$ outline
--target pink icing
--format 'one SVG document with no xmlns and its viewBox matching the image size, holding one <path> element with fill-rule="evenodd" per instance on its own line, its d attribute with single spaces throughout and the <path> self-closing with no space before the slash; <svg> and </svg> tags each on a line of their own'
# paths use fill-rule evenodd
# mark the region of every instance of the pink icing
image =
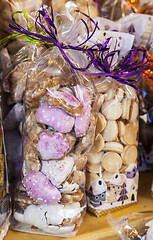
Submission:
<svg viewBox="0 0 153 240">
<path fill-rule="evenodd" d="M 40 136 L 39 141 L 37 145 L 37 149 L 41 155 L 42 159 L 45 160 L 56 159 L 60 159 L 69 148 L 69 142 L 63 139 L 63 135 L 60 133 L 56 133 L 52 135 L 50 135 L 46 133 L 42 133 Z"/>
<path fill-rule="evenodd" d="M 36 114 L 37 121 L 38 121 L 44 124 L 48 125 L 52 127 L 57 131 L 64 133 L 70 132 L 72 130 L 74 123 L 75 120 L 73 116 L 71 116 L 63 110 L 61 109 L 56 107 L 52 107 L 48 104 L 46 103 L 44 103 L 37 109 Z"/>
<path fill-rule="evenodd" d="M 48 89 L 48 93 L 52 96 L 50 97 L 62 99 L 66 102 L 66 104 L 74 107 L 78 107 L 80 106 L 80 102 L 74 97 L 76 96 L 73 96 L 70 92 L 66 91 L 60 91 L 52 90 Z"/>
<path fill-rule="evenodd" d="M 58 189 L 54 186 L 51 183 L 44 174 L 40 172 L 34 173 L 32 172 L 25 176 L 23 180 L 23 184 L 26 190 L 28 195 L 35 201 L 41 204 L 54 204 L 59 202 L 61 198 L 61 195 Z"/>
</svg>

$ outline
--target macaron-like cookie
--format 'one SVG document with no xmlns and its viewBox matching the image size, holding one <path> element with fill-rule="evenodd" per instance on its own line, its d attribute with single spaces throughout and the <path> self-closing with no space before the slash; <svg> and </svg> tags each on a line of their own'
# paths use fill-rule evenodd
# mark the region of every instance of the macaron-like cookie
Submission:
<svg viewBox="0 0 153 240">
<path fill-rule="evenodd" d="M 122 165 L 122 160 L 121 156 L 117 153 L 113 152 L 108 152 L 104 154 L 102 158 L 102 165 L 105 170 L 109 172 L 113 172 L 115 173 L 117 169 L 120 169 Z"/>
<path fill-rule="evenodd" d="M 80 137 L 84 136 L 87 131 L 89 127 L 90 122 L 91 110 L 91 99 L 88 91 L 85 87 L 81 85 L 77 85 L 75 88 L 75 91 L 77 99 L 80 101 L 82 109 L 82 113 L 81 116 L 77 117 L 76 116 L 75 125 L 75 131 L 76 137 Z"/>
<path fill-rule="evenodd" d="M 103 150 L 105 143 L 104 139 L 101 134 L 98 134 L 95 139 L 93 147 L 91 148 L 91 152 L 97 153 Z"/>
<path fill-rule="evenodd" d="M 101 167 L 101 163 L 94 163 L 96 164 L 88 163 L 88 161 L 86 167 L 89 172 L 94 173 L 99 173 L 100 167 Z"/>
<path fill-rule="evenodd" d="M 98 90 L 98 92 L 102 93 L 106 93 L 107 91 L 110 87 L 110 81 L 109 83 L 108 78 L 103 79 L 103 75 L 102 77 L 98 79 L 98 82 L 95 81 L 95 85 L 97 90 Z"/>
<path fill-rule="evenodd" d="M 133 101 L 132 100 L 130 115 L 130 122 L 133 122 L 131 123 L 135 122 L 138 117 L 139 107 L 137 102 Z"/>
<path fill-rule="evenodd" d="M 121 155 L 123 160 L 123 162 L 125 165 L 129 165 L 136 162 L 137 158 L 137 150 L 136 146 L 132 145 L 133 146 L 125 146 L 124 151 Z"/>
<path fill-rule="evenodd" d="M 105 141 L 110 141 L 108 142 L 113 141 L 117 138 L 118 132 L 118 126 L 116 121 L 107 121 L 106 127 L 105 128 L 103 132 L 102 131 L 102 135 Z"/>
<path fill-rule="evenodd" d="M 102 162 L 101 161 L 102 157 L 104 153 L 103 152 L 95 153 L 90 152 L 90 153 L 85 154 L 87 155 L 87 160 L 88 158 L 87 162 L 90 163 L 94 164 Z"/>
<path fill-rule="evenodd" d="M 104 116 L 99 112 L 97 116 L 96 130 L 95 131 L 96 133 L 95 134 L 96 136 L 105 129 L 107 122 Z"/>
<path fill-rule="evenodd" d="M 105 170 L 102 172 L 102 176 L 105 182 L 110 182 L 110 179 L 113 177 L 114 173 L 115 172 L 109 172 Z"/>
<path fill-rule="evenodd" d="M 105 94 L 105 101 L 108 101 L 114 98 L 114 93 L 115 95 L 114 88 L 110 87 L 112 88 L 109 88 L 107 92 Z"/>
<path fill-rule="evenodd" d="M 125 128 L 125 132 L 124 136 L 123 136 L 120 138 L 123 143 L 127 145 L 131 145 L 135 144 L 137 137 L 137 130 L 134 125 L 135 124 L 129 123 L 127 124 L 126 124 Z"/>
<path fill-rule="evenodd" d="M 122 106 L 120 102 L 116 99 L 112 99 L 114 100 L 109 100 L 105 102 L 104 103 L 101 108 L 101 110 L 102 114 L 107 118 L 105 119 L 112 120 L 117 120 L 122 114 Z"/>
<path fill-rule="evenodd" d="M 48 178 L 42 173 L 40 172 L 36 172 L 38 173 L 30 173 L 24 177 L 23 181 L 23 185 L 25 188 L 27 192 L 27 193 L 32 199 L 40 204 L 53 204 L 58 203 L 61 198 L 61 195 L 59 191 L 56 187 L 52 185 Z"/>
<path fill-rule="evenodd" d="M 43 103 L 37 110 L 35 115 L 38 122 L 39 122 L 52 127 L 54 129 L 59 132 L 66 133 L 71 131 L 73 127 L 75 120 L 75 118 L 63 110 L 59 108 L 50 106 L 49 104 L 45 103 Z"/>
<path fill-rule="evenodd" d="M 95 173 L 99 173 L 99 169 L 100 171 L 102 157 L 104 153 L 103 152 L 95 153 L 90 152 L 90 153 L 87 154 L 88 160 L 87 164 L 86 166 L 89 172 Z"/>
<path fill-rule="evenodd" d="M 103 150 L 104 151 L 111 151 L 116 152 L 120 154 L 122 153 L 124 149 L 122 144 L 121 144 L 117 142 L 106 142 L 104 147 Z"/>
<path fill-rule="evenodd" d="M 132 87 L 128 85 L 124 85 L 124 88 L 125 94 L 127 97 L 128 98 L 137 99 L 137 91 Z"/>
<path fill-rule="evenodd" d="M 103 94 L 99 94 L 97 99 L 94 101 L 92 107 L 93 105 L 93 109 L 94 109 L 98 112 L 99 112 L 103 103 L 105 99 L 105 95 Z"/>
<path fill-rule="evenodd" d="M 123 121 L 118 121 L 118 129 L 119 137 L 120 137 L 124 136 L 125 132 L 125 123 L 124 125 Z"/>
<path fill-rule="evenodd" d="M 119 89 L 118 87 L 115 93 L 115 99 L 116 97 L 118 101 L 121 102 L 124 96 L 124 92 L 123 88 L 119 87 Z"/>
<path fill-rule="evenodd" d="M 42 165 L 41 172 L 44 173 L 54 186 L 58 187 L 62 182 L 66 180 L 69 175 L 71 174 L 74 164 L 74 159 L 71 157 L 68 156 L 61 160 L 60 160 L 42 161 Z"/>
<path fill-rule="evenodd" d="M 44 132 L 40 134 L 39 139 L 37 146 L 37 149 L 40 154 L 42 160 L 59 159 L 63 157 L 65 153 L 69 148 L 69 143 L 65 138 L 64 140 L 63 134 L 59 133 L 56 133 L 52 135 L 47 134 L 47 133 Z"/>
<path fill-rule="evenodd" d="M 122 118 L 128 120 L 129 120 L 130 112 L 131 103 L 131 99 L 125 98 L 122 100 L 123 111 L 122 114 Z"/>
</svg>

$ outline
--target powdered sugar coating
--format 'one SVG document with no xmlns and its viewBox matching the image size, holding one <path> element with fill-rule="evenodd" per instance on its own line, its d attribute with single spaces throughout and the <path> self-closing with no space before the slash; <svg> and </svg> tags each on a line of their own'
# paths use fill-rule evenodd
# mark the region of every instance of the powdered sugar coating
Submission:
<svg viewBox="0 0 153 240">
<path fill-rule="evenodd" d="M 53 128 L 57 131 L 64 133 L 70 132 L 72 130 L 74 123 L 75 120 L 73 116 L 71 116 L 63 110 L 59 108 L 50 106 L 49 104 L 45 103 L 43 103 L 37 110 L 35 115 L 38 122 L 51 126 Z"/>
<path fill-rule="evenodd" d="M 60 133 L 56 133 L 52 135 L 50 135 L 44 132 L 40 136 L 39 141 L 37 145 L 37 149 L 39 152 L 42 158 L 42 160 L 59 159 L 63 157 L 65 152 L 69 149 L 69 142 L 62 137 L 64 136 Z"/>
<path fill-rule="evenodd" d="M 46 177 L 43 173 L 39 172 L 36 173 L 32 172 L 30 173 L 24 177 L 23 181 L 23 185 L 26 189 L 28 195 L 35 201 L 41 204 L 45 203 L 46 204 L 54 204 L 59 202 L 61 198 L 61 195 L 58 189 L 54 186 L 52 184 Z"/>
</svg>

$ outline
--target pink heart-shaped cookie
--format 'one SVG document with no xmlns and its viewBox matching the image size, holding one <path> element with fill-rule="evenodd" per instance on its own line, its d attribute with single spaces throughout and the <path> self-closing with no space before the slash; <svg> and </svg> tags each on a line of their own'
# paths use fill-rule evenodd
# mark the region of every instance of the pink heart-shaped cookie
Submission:
<svg viewBox="0 0 153 240">
<path fill-rule="evenodd" d="M 91 101 L 87 88 L 81 85 L 77 85 L 75 88 L 76 96 L 80 102 L 82 107 L 82 115 L 80 117 L 76 117 L 75 124 L 75 132 L 77 137 L 81 137 L 84 136 L 89 127 L 90 120 L 91 108 Z"/>
<path fill-rule="evenodd" d="M 51 183 L 43 173 L 39 172 L 35 173 L 32 172 L 30 173 L 24 177 L 23 181 L 23 186 L 24 186 L 26 190 L 28 195 L 35 201 L 41 204 L 54 204 L 59 202 L 61 198 L 61 195 L 58 189 L 54 186 Z"/>
<path fill-rule="evenodd" d="M 44 132 L 45 133 L 41 133 L 39 137 L 39 141 L 37 145 L 37 149 L 39 152 L 41 156 L 42 160 L 59 159 L 63 157 L 65 152 L 69 149 L 69 142 L 65 139 L 64 139 L 62 134 L 60 133 L 56 133 L 52 135 L 50 135 Z"/>
<path fill-rule="evenodd" d="M 73 127 L 74 123 L 75 120 L 73 116 L 71 116 L 63 110 L 59 108 L 55 107 L 51 107 L 49 104 L 45 103 L 43 103 L 37 110 L 35 115 L 38 122 L 48 125 L 55 129 L 55 130 L 63 133 L 67 133 L 71 131 Z"/>
</svg>

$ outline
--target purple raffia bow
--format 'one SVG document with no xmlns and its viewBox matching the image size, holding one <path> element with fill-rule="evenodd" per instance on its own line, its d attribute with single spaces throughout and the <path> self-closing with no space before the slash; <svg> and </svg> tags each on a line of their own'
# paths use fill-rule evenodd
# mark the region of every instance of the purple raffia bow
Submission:
<svg viewBox="0 0 153 240">
<path fill-rule="evenodd" d="M 99 23 L 96 23 L 93 31 L 90 35 L 89 33 L 89 29 L 86 23 L 83 19 L 81 19 L 86 28 L 87 32 L 87 38 L 80 44 L 76 46 L 69 45 L 65 45 L 64 43 L 58 41 L 57 36 L 57 30 L 54 24 L 53 10 L 51 6 L 51 10 L 50 17 L 46 9 L 45 9 L 43 5 L 42 7 L 38 12 L 38 16 L 36 19 L 35 23 L 36 33 L 33 33 L 27 30 L 14 21 L 10 19 L 8 20 L 12 23 L 10 24 L 8 30 L 12 30 L 25 35 L 31 38 L 31 39 L 38 40 L 38 39 L 45 43 L 51 43 L 58 47 L 62 54 L 65 60 L 70 64 L 72 68 L 76 70 L 83 71 L 87 70 L 91 65 L 95 57 L 93 52 L 97 51 L 96 47 L 100 45 L 96 44 L 90 49 L 91 48 L 86 48 L 84 47 L 86 42 L 93 36 L 97 28 L 98 24 Z M 89 61 L 89 62 L 86 67 L 82 68 L 78 67 L 76 67 L 68 57 L 64 51 L 69 49 L 83 52 L 88 57 Z M 103 44 L 99 50 L 102 51 L 106 51 L 107 49 L 105 44 Z M 38 27 L 42 29 L 44 33 L 43 35 L 36 32 L 40 32 L 39 31 Z M 43 23 L 42 22 L 42 17 L 45 22 L 45 24 Z"/>
<path fill-rule="evenodd" d="M 109 38 L 102 44 L 95 44 L 89 48 L 84 45 L 91 39 L 95 32 L 98 27 L 98 23 L 94 23 L 94 28 L 93 32 L 89 35 L 89 29 L 86 22 L 82 18 L 81 20 L 85 26 L 87 33 L 87 38 L 81 43 L 76 46 L 69 45 L 65 45 L 64 43 L 58 41 L 57 34 L 57 30 L 54 21 L 53 10 L 51 6 L 51 11 L 50 15 L 43 5 L 42 8 L 38 11 L 38 15 L 36 19 L 35 24 L 36 32 L 34 33 L 27 30 L 14 21 L 10 19 L 11 24 L 9 24 L 9 29 L 18 32 L 19 34 L 23 34 L 34 40 L 39 40 L 45 43 L 50 43 L 54 44 L 54 46 L 58 47 L 64 58 L 70 65 L 73 69 L 78 70 L 83 72 L 87 70 L 93 64 L 98 71 L 98 73 L 90 73 L 90 75 L 95 76 L 109 76 L 121 83 L 130 85 L 139 91 L 134 85 L 138 80 L 138 77 L 144 70 L 147 63 L 147 55 L 145 49 L 137 48 L 131 49 L 118 65 L 112 70 L 112 62 L 115 55 L 120 51 L 116 50 L 109 52 L 108 44 L 111 38 Z M 70 50 L 68 49 L 79 51 L 85 54 L 88 60 L 87 67 L 78 67 L 71 61 L 67 55 L 64 50 Z M 41 34 L 39 33 L 41 29 Z M 133 60 L 135 56 L 135 61 Z M 43 35 L 42 33 L 43 29 Z"/>
</svg>

